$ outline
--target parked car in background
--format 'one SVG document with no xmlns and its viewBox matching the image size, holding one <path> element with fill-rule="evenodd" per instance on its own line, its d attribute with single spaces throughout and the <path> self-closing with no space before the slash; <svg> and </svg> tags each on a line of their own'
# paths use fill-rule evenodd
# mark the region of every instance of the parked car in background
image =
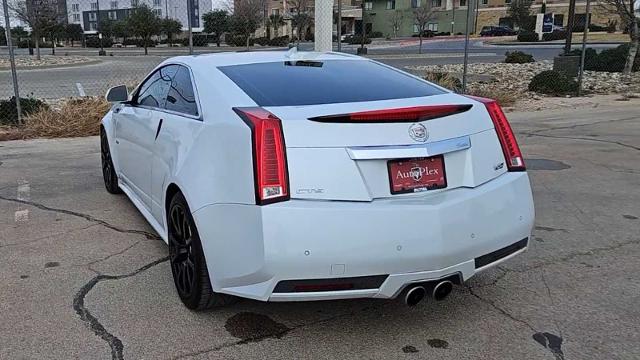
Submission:
<svg viewBox="0 0 640 360">
<path fill-rule="evenodd" d="M 170 264 L 177 293 L 187 308 L 199 310 L 230 303 L 236 296 L 265 301 L 301 301 L 358 298 L 394 298 L 402 295 L 408 305 L 415 305 L 427 295 L 442 301 L 451 291 L 454 284 L 461 284 L 476 274 L 527 250 L 534 221 L 534 207 L 530 183 L 516 138 L 500 106 L 495 100 L 459 95 L 420 78 L 369 59 L 341 53 L 290 52 L 219 53 L 170 58 L 158 65 L 130 95 L 124 85 L 110 89 L 106 98 L 115 104 L 103 119 L 100 131 L 103 176 L 106 189 L 111 193 L 124 192 L 169 247 Z"/>
<path fill-rule="evenodd" d="M 517 35 L 516 31 L 506 26 L 484 26 L 481 30 L 480 35 L 483 36 L 510 36 Z"/>
</svg>

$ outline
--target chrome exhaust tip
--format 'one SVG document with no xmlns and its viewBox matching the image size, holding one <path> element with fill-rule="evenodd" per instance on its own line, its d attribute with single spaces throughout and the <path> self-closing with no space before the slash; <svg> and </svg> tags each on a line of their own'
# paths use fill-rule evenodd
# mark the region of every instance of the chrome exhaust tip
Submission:
<svg viewBox="0 0 640 360">
<path fill-rule="evenodd" d="M 440 282 L 435 285 L 431 293 L 431 296 L 434 300 L 439 301 L 444 300 L 451 292 L 453 288 L 453 283 L 450 281 L 446 280 Z"/>
<path fill-rule="evenodd" d="M 418 304 L 419 302 L 423 300 L 427 293 L 426 289 L 422 286 L 415 286 L 407 291 L 407 293 L 405 297 L 405 302 L 409 307 L 414 306 Z"/>
</svg>

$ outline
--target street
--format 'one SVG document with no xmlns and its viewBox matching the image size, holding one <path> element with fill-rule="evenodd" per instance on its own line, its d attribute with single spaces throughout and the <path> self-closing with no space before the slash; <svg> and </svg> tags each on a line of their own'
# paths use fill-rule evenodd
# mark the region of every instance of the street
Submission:
<svg viewBox="0 0 640 360">
<path fill-rule="evenodd" d="M 0 142 L 0 272 L 4 275 L 0 293 L 0 358 L 163 359 L 263 359 L 267 358 L 326 359 L 638 359 L 640 355 L 640 281 L 636 275 L 640 270 L 640 159 L 640 99 L 626 102 L 613 102 L 595 107 L 508 114 L 521 145 L 533 187 L 536 210 L 536 227 L 528 252 L 474 277 L 441 302 L 427 300 L 410 309 L 401 301 L 361 300 L 296 303 L 264 303 L 246 300 L 211 312 L 195 313 L 185 309 L 176 295 L 167 258 L 168 249 L 125 196 L 109 195 L 103 187 L 98 137 Z M 96 81 L 108 77 L 100 64 L 42 72 L 55 87 L 85 77 Z M 108 57 L 113 72 L 127 64 L 140 72 L 160 61 L 161 57 Z"/>
<path fill-rule="evenodd" d="M 101 62 L 87 65 L 40 69 L 18 70 L 18 77 L 21 94 L 46 99 L 55 99 L 81 95 L 102 96 L 109 87 L 123 83 L 129 85 L 138 82 L 154 67 L 169 56 L 187 54 L 187 48 L 150 48 L 150 56 L 143 56 L 142 48 L 116 48 L 107 50 L 115 56 L 97 57 L 97 49 L 69 48 L 58 48 L 57 54 L 64 55 L 89 56 Z M 379 46 L 369 46 L 369 58 L 403 69 L 408 66 L 421 65 L 451 64 L 462 63 L 464 58 L 464 40 L 460 38 L 443 40 L 431 38 L 424 41 L 422 54 L 418 54 L 417 38 L 403 42 Z M 510 46 L 488 45 L 483 40 L 471 39 L 469 51 L 469 62 L 504 62 L 504 52 L 520 50 L 532 54 L 536 60 L 552 60 L 562 49 L 562 44 Z M 7 85 L 0 87 L 0 99 L 13 96 L 13 90 L 11 86 L 11 72 L 5 69 L 0 71 L 0 83 Z M 228 51 L 228 48 L 196 48 L 196 55 L 208 52 Z M 350 53 L 355 53 L 357 46 L 344 44 L 343 51 Z M 312 50 L 313 43 L 301 44 L 301 50 Z M 616 45 L 592 45 L 598 50 Z M 51 49 L 42 49 L 42 54 L 48 54 Z M 24 54 L 27 49 L 19 49 L 18 54 Z M 7 56 L 6 51 L 0 51 L 0 56 Z M 265 50 L 258 47 L 251 50 Z"/>
</svg>

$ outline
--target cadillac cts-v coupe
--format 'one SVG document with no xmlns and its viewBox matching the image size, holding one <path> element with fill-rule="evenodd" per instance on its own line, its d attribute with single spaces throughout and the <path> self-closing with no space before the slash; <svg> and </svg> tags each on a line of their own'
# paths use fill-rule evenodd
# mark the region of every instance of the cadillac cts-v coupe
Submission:
<svg viewBox="0 0 640 360">
<path fill-rule="evenodd" d="M 110 89 L 106 98 L 114 103 L 101 125 L 102 170 L 106 189 L 112 193 L 124 192 L 168 245 L 171 268 L 178 296 L 189 309 L 202 309 L 226 304 L 239 297 L 268 301 L 297 301 L 354 298 L 393 298 L 401 296 L 412 306 L 428 295 L 442 300 L 455 284 L 460 284 L 480 271 L 525 251 L 532 231 L 534 208 L 529 180 L 517 141 L 500 106 L 494 100 L 461 96 L 409 74 L 371 60 L 341 53 L 283 52 L 225 53 L 170 58 L 155 68 L 130 95 L 124 85 Z"/>
</svg>

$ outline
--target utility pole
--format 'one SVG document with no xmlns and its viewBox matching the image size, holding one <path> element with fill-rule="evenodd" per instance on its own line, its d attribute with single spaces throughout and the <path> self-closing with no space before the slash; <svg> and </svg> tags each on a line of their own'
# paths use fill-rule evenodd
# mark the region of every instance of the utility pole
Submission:
<svg viewBox="0 0 640 360">
<path fill-rule="evenodd" d="M 451 0 L 452 4 L 452 14 L 451 27 L 451 31 L 450 35 L 454 35 L 454 31 L 455 17 L 455 0 Z"/>
<path fill-rule="evenodd" d="M 462 86 L 462 93 L 466 93 L 467 80 L 468 62 L 468 57 L 469 35 L 469 24 L 473 14 L 469 11 L 467 11 L 466 23 L 465 28 L 465 36 L 464 59 L 463 71 Z M 469 0 L 468 9 L 470 5 L 474 0 Z M 478 0 L 475 0 L 477 5 Z"/>
<path fill-rule="evenodd" d="M 579 73 L 578 80 L 578 91 L 577 89 L 578 96 L 582 96 L 582 84 L 584 69 L 585 56 L 586 48 L 586 44 L 589 30 L 589 26 L 591 18 L 590 9 L 590 0 L 586 0 L 586 11 L 585 28 L 583 34 L 582 49 L 581 56 Z"/>
<path fill-rule="evenodd" d="M 96 0 L 96 27 L 99 39 L 100 48 L 99 52 L 99 56 L 105 56 L 106 54 L 103 47 L 103 43 L 101 30 L 100 21 L 100 8 L 99 1 L 101 0 Z"/>
<path fill-rule="evenodd" d="M 315 0 L 314 12 L 315 16 L 315 28 L 314 32 L 315 44 L 315 51 L 324 52 L 332 51 L 333 4 L 333 1 L 327 0 Z M 301 34 L 297 35 L 301 37 Z"/>
</svg>

